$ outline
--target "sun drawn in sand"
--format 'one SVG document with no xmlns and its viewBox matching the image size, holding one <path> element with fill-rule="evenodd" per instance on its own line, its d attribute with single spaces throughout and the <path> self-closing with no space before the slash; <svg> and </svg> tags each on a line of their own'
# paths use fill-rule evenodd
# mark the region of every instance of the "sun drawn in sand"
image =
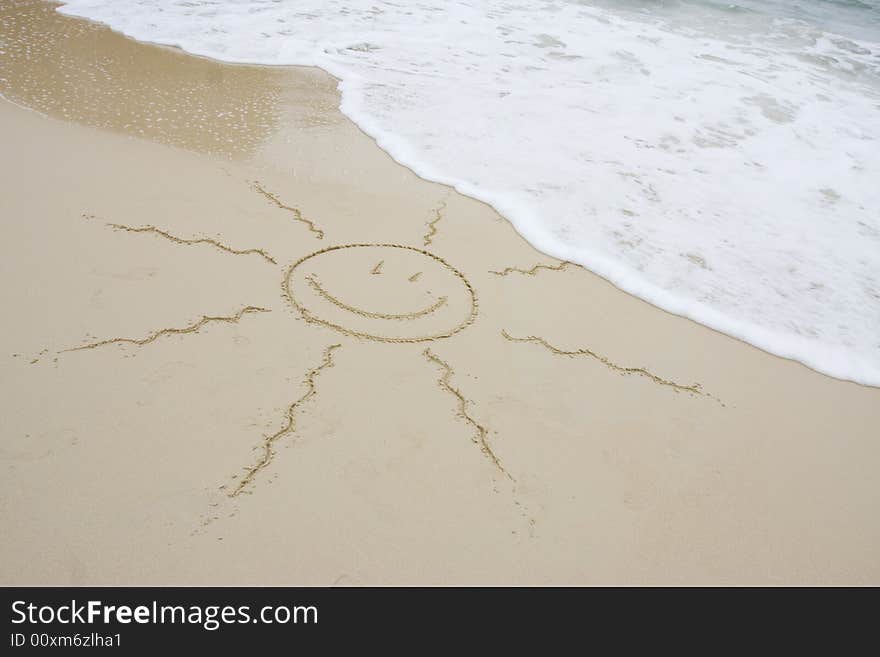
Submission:
<svg viewBox="0 0 880 657">
<path fill-rule="evenodd" d="M 326 346 L 319 362 L 304 374 L 300 384 L 304 392 L 290 403 L 275 432 L 261 437 L 253 447 L 258 455 L 233 481 L 220 487 L 231 499 L 252 492 L 262 473 L 274 463 L 279 440 L 296 434 L 298 416 L 319 392 L 319 378 L 324 371 L 334 365 L 334 353 L 346 343 L 346 348 L 368 340 L 410 347 L 433 370 L 438 389 L 450 398 L 451 406 L 496 477 L 510 484 L 514 501 L 533 531 L 534 521 L 516 495 L 516 478 L 505 466 L 492 446 L 490 429 L 476 418 L 472 403 L 454 383 L 455 369 L 435 351 L 436 344 L 465 332 L 479 317 L 478 295 L 468 277 L 445 259 L 427 250 L 436 235 L 446 207 L 445 200 L 432 210 L 421 246 L 387 243 L 335 244 L 304 255 L 282 270 L 281 285 L 286 302 L 306 323 L 334 331 L 341 339 Z M 196 334 L 206 325 L 220 323 L 235 324 L 248 317 L 271 312 L 268 308 L 247 305 L 228 315 L 203 316 L 192 324 L 155 330 L 142 337 L 113 337 L 58 351 L 54 359 L 67 352 L 91 350 L 114 345 L 132 345 L 141 348 L 170 335 Z M 538 336 L 516 336 L 501 328 L 499 337 L 512 343 L 537 345 L 552 356 L 593 358 L 617 374 L 640 376 L 678 392 L 711 397 L 696 384 L 683 385 L 656 375 L 645 368 L 622 366 L 586 348 L 565 350 Z M 262 248 L 234 248 L 217 240 L 201 237 L 182 237 L 155 226 L 132 226 L 107 222 L 109 228 L 127 233 L 151 235 L 180 245 L 210 247 L 234 256 L 259 258 L 268 265 L 277 266 L 277 260 Z M 257 181 L 250 184 L 253 190 L 306 227 L 314 240 L 325 240 L 325 232 L 296 208 L 287 204 Z M 520 275 L 534 276 L 543 270 L 559 272 L 577 266 L 563 261 L 555 265 L 538 264 L 528 269 L 513 267 L 488 272 L 498 276 Z M 349 280 L 352 272 L 362 272 L 369 282 Z M 98 220 L 96 216 L 84 214 L 85 219 Z"/>
</svg>

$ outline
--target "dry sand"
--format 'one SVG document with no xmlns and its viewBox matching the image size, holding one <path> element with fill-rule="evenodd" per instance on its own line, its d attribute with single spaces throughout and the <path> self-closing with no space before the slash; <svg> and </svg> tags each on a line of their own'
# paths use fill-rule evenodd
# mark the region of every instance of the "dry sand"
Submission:
<svg viewBox="0 0 880 657">
<path fill-rule="evenodd" d="M 6 310 L 0 350 L 0 584 L 87 584 L 880 583 L 880 390 L 834 380 L 642 303 L 581 268 L 554 261 L 529 247 L 493 209 L 414 175 L 393 161 L 338 112 L 335 82 L 320 70 L 229 66 L 126 39 L 100 26 L 58 15 L 42 1 L 22 0 L 0 6 L 2 38 L 15 44 L 0 59 L 0 130 L 0 268 L 0 304 Z"/>
</svg>

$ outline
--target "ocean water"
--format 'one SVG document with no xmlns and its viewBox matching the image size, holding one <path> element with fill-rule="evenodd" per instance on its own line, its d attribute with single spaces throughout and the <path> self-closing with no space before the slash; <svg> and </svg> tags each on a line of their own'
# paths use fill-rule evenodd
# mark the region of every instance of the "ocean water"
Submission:
<svg viewBox="0 0 880 657">
<path fill-rule="evenodd" d="M 423 177 L 454 185 L 459 191 L 491 203 L 528 240 L 545 253 L 581 264 L 647 301 L 835 377 L 880 386 L 880 0 L 543 0 L 394 0 L 68 0 L 59 11 L 100 21 L 136 39 L 178 46 L 189 52 L 232 62 L 317 65 L 341 79 L 342 109 L 396 159 Z"/>
</svg>

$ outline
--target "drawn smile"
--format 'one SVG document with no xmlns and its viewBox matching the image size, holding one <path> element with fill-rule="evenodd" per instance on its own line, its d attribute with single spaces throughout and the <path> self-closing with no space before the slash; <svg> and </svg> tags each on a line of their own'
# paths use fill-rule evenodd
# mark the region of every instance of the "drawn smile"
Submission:
<svg viewBox="0 0 880 657">
<path fill-rule="evenodd" d="M 318 281 L 316 276 L 313 274 L 305 278 L 310 286 L 320 295 L 335 305 L 347 311 L 369 318 L 393 320 L 399 320 L 414 319 L 434 312 L 447 303 L 447 297 L 441 297 L 433 304 L 423 309 L 416 311 L 396 314 L 390 313 L 371 312 L 345 303 L 325 290 Z"/>
</svg>

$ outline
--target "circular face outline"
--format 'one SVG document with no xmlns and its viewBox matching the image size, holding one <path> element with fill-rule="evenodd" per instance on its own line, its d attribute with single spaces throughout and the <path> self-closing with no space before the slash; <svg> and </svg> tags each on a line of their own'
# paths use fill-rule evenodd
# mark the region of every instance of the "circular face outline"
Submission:
<svg viewBox="0 0 880 657">
<path fill-rule="evenodd" d="M 292 264 L 287 270 L 282 285 L 285 295 L 306 321 L 324 326 L 353 337 L 388 343 L 418 343 L 438 340 L 453 336 L 471 325 L 476 319 L 478 312 L 478 304 L 476 292 L 464 274 L 440 257 L 423 249 L 406 245 L 387 243 L 353 243 L 328 247 L 304 256 Z M 437 262 L 461 281 L 470 297 L 471 309 L 467 317 L 453 328 L 441 333 L 410 338 L 375 335 L 347 328 L 316 316 L 307 310 L 303 304 L 298 301 L 291 291 L 290 281 L 295 270 L 306 261 L 329 252 L 345 249 L 367 247 L 394 248 L 412 251 L 428 257 Z"/>
</svg>

